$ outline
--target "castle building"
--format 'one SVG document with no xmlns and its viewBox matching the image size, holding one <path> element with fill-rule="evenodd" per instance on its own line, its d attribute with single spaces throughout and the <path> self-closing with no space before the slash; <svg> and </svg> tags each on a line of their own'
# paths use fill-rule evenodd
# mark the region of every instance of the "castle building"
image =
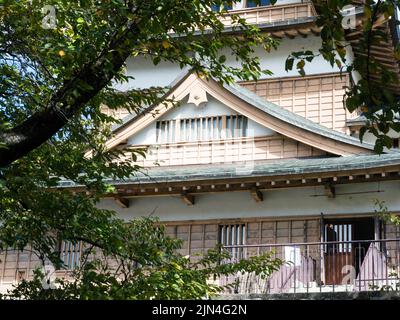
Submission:
<svg viewBox="0 0 400 320">
<path fill-rule="evenodd" d="M 169 62 L 161 62 L 156 67 L 145 57 L 131 58 L 127 63 L 127 74 L 136 77 L 123 89 L 168 86 L 167 97 L 173 97 L 182 103 L 178 106 L 152 105 L 145 114 L 131 115 L 122 110 L 113 114 L 122 119 L 107 143 L 107 148 L 134 147 L 148 149 L 146 157 L 138 159 L 137 164 L 144 167 L 142 173 L 123 181 L 111 181 L 118 192 L 100 201 L 99 207 L 117 211 L 120 217 L 127 219 L 153 214 L 166 224 L 167 234 L 183 240 L 182 253 L 194 257 L 222 242 L 232 254 L 232 259 L 238 259 L 272 250 L 281 258 L 294 263 L 284 266 L 268 280 L 263 281 L 252 275 L 240 277 L 236 292 L 262 292 L 271 293 L 294 292 L 371 290 L 376 287 L 398 283 L 400 275 L 400 229 L 376 216 L 376 201 L 384 203 L 389 211 L 397 214 L 400 210 L 400 153 L 398 149 L 399 133 L 390 133 L 395 140 L 394 148 L 378 156 L 374 151 L 374 137 L 367 134 L 362 144 L 357 135 L 365 120 L 360 112 L 351 113 L 344 108 L 343 97 L 346 88 L 359 80 L 358 75 L 339 71 L 319 56 L 305 66 L 306 76 L 300 76 L 296 70 L 285 72 L 285 60 L 291 52 L 307 49 L 317 52 L 321 45 L 320 30 L 315 23 L 317 12 L 312 1 L 280 0 L 273 6 L 266 0 L 256 7 L 252 1 L 244 0 L 230 9 L 281 41 L 277 49 L 267 53 L 260 48 L 256 53 L 260 59 L 262 68 L 271 70 L 274 74 L 255 81 L 238 82 L 232 85 L 222 85 L 213 80 L 206 80 Z M 7 252 L 2 254 L 0 266 L 0 285 L 6 287 L 23 277 L 30 277 L 36 260 L 27 253 Z M 389 34 L 391 41 L 373 49 L 373 57 L 400 74 L 394 50 L 400 35 L 390 19 L 377 26 Z M 360 29 L 347 29 L 347 59 L 351 61 L 362 52 L 358 46 Z M 72 267 L 78 262 L 80 246 L 64 243 L 62 250 L 66 265 Z M 356 7 L 356 20 L 363 16 L 362 7 Z M 66 180 L 62 188 L 78 188 Z M 400 93 L 399 86 L 388 84 L 393 92 Z M 227 53 L 227 64 L 238 64 Z M 229 29 L 229 14 L 224 21 Z M 104 112 L 112 112 L 105 107 Z"/>
</svg>

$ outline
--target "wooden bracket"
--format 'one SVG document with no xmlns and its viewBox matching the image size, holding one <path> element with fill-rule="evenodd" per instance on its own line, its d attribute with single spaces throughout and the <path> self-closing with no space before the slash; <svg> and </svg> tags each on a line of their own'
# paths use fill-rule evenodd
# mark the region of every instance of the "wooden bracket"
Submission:
<svg viewBox="0 0 400 320">
<path fill-rule="evenodd" d="M 326 184 L 325 187 L 325 195 L 329 198 L 335 198 L 335 188 L 334 186 L 330 184 Z"/>
<path fill-rule="evenodd" d="M 250 191 L 253 198 L 256 202 L 262 202 L 263 200 L 263 196 L 262 192 L 258 189 L 259 188 L 253 187 Z"/>
<path fill-rule="evenodd" d="M 115 197 L 114 200 L 121 208 L 129 208 L 130 203 L 129 199 L 120 197 Z"/>
<path fill-rule="evenodd" d="M 181 197 L 183 202 L 187 204 L 189 206 L 193 206 L 195 202 L 195 197 L 192 195 L 188 194 L 185 192 L 183 193 L 182 193 Z"/>
</svg>

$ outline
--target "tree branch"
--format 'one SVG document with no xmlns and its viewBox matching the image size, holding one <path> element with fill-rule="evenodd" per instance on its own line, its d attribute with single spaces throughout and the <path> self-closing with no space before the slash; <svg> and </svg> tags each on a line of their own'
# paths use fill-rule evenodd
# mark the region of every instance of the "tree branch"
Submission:
<svg viewBox="0 0 400 320">
<path fill-rule="evenodd" d="M 27 154 L 48 140 L 82 109 L 89 101 L 111 81 L 115 74 L 122 66 L 131 53 L 134 42 L 139 32 L 138 26 L 133 22 L 127 22 L 125 27 L 118 30 L 125 30 L 119 35 L 117 35 L 107 48 L 102 52 L 97 60 L 89 64 L 85 65 L 75 77 L 66 81 L 60 89 L 56 91 L 44 109 L 32 115 L 22 123 L 7 131 L 0 132 L 0 141 L 5 144 L 5 148 L 0 148 L 0 167 L 4 167 Z M 85 83 L 85 89 L 80 85 Z"/>
</svg>

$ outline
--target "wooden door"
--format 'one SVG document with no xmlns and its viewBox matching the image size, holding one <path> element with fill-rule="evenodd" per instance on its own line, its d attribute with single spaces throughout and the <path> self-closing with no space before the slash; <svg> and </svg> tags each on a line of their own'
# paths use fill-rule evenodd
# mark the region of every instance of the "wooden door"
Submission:
<svg viewBox="0 0 400 320">
<path fill-rule="evenodd" d="M 347 222 L 329 222 L 325 224 L 324 233 L 326 243 L 327 242 L 332 242 L 331 244 L 327 243 L 324 247 L 325 285 L 335 285 L 346 284 L 343 279 L 348 273 L 350 268 L 354 266 L 354 249 L 352 244 L 348 243 L 338 243 L 336 242 L 353 241 L 354 224 Z"/>
</svg>

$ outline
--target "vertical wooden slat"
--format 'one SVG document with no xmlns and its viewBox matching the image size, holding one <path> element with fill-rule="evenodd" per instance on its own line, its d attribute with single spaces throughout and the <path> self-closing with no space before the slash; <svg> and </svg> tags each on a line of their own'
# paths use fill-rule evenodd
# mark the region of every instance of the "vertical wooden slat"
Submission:
<svg viewBox="0 0 400 320">
<path fill-rule="evenodd" d="M 178 118 L 175 122 L 175 142 L 177 142 L 181 140 L 181 136 L 180 132 L 181 126 L 181 120 L 179 119 Z"/>
<path fill-rule="evenodd" d="M 230 132 L 229 134 L 230 138 L 234 138 L 234 115 L 231 115 L 230 118 Z"/>
<path fill-rule="evenodd" d="M 308 221 L 306 220 L 304 220 L 303 227 L 303 242 L 305 242 L 306 243 L 308 239 Z"/>
<path fill-rule="evenodd" d="M 243 239 L 243 243 L 241 244 L 247 244 L 248 232 L 249 228 L 248 230 L 248 223 L 247 221 L 244 225 Z"/>
<path fill-rule="evenodd" d="M 319 78 L 319 82 L 318 99 L 318 123 L 321 123 L 321 118 L 322 120 L 321 114 L 322 104 L 321 100 L 322 98 L 321 94 L 322 88 L 322 78 Z"/>
<path fill-rule="evenodd" d="M 292 94 L 292 98 L 291 111 L 294 112 L 295 112 L 295 95 L 296 83 L 294 79 L 292 80 L 291 81 L 291 86 Z"/>
<path fill-rule="evenodd" d="M 169 120 L 168 123 L 168 141 L 166 142 L 171 143 L 173 142 L 173 131 L 172 129 L 174 120 Z"/>
<path fill-rule="evenodd" d="M 67 262 L 68 260 L 67 264 L 68 268 L 71 264 L 71 242 L 69 241 L 67 242 L 68 246 L 67 251 L 68 255 Z"/>
<path fill-rule="evenodd" d="M 206 229 L 206 224 L 203 224 L 202 233 L 202 251 L 204 255 L 205 252 L 205 245 Z"/>
<path fill-rule="evenodd" d="M 80 241 L 79 255 L 79 259 L 78 264 L 80 267 L 80 261 L 82 257 L 83 249 L 84 251 L 83 245 L 83 241 Z"/>
<path fill-rule="evenodd" d="M 70 269 L 73 269 L 75 267 L 76 257 L 76 249 L 77 243 L 75 242 L 71 242 L 71 258 Z"/>
<path fill-rule="evenodd" d="M 29 247 L 28 263 L 27 264 L 27 274 L 26 276 L 27 280 L 30 280 L 31 265 L 32 261 L 32 251 L 33 251 L 31 247 Z"/>
<path fill-rule="evenodd" d="M 210 122 L 211 129 L 210 133 L 211 137 L 211 140 L 214 140 L 214 117 L 210 117 L 211 123 Z"/>
<path fill-rule="evenodd" d="M 305 90 L 305 117 L 307 120 L 309 116 L 308 112 L 309 108 L 308 109 L 309 101 L 309 79 L 306 79 L 305 82 L 305 87 L 306 85 Z"/>
<path fill-rule="evenodd" d="M 189 225 L 188 238 L 188 255 L 192 254 L 191 253 L 191 240 L 192 228 L 192 224 Z"/>
<path fill-rule="evenodd" d="M 2 269 L 1 284 L 3 284 L 5 275 L 5 268 L 7 260 L 8 250 L 9 249 L 5 249 L 4 254 L 3 267 Z"/>
<path fill-rule="evenodd" d="M 18 279 L 18 274 L 19 266 L 20 254 L 20 250 L 17 249 L 16 252 L 16 259 L 15 268 L 16 266 L 15 281 L 19 280 Z"/>
<path fill-rule="evenodd" d="M 227 117 L 228 116 L 224 115 L 222 117 L 221 137 L 221 139 L 225 139 L 227 138 L 226 125 Z"/>
</svg>

